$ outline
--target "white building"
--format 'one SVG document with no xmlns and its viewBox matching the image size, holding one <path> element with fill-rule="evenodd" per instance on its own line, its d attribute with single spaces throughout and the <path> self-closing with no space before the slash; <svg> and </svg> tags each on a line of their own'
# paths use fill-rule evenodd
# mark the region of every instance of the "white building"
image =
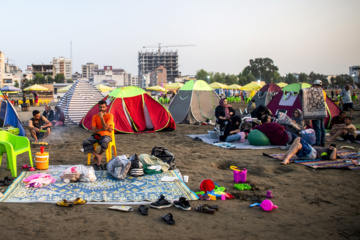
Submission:
<svg viewBox="0 0 360 240">
<path fill-rule="evenodd" d="M 112 66 L 104 66 L 104 69 L 94 69 L 93 72 L 94 72 L 93 83 L 96 85 L 102 83 L 100 84 L 105 84 L 111 86 L 121 87 L 126 86 L 125 82 L 128 77 L 128 76 L 124 69 L 113 69 Z"/>
<path fill-rule="evenodd" d="M 82 65 L 82 76 L 83 78 L 87 78 L 89 79 L 93 78 L 93 70 L 98 69 L 98 65 L 93 63 L 86 63 L 86 65 Z"/>
<path fill-rule="evenodd" d="M 66 59 L 65 57 L 62 57 L 58 58 L 53 58 L 52 65 L 53 63 L 53 73 L 55 77 L 58 74 L 64 74 L 66 80 L 71 79 L 72 75 L 72 63 L 71 59 Z"/>
<path fill-rule="evenodd" d="M 353 76 L 353 78 L 356 83 L 359 83 L 360 67 L 360 65 L 356 65 L 358 66 L 353 66 L 349 67 L 349 74 L 352 78 Z"/>
</svg>

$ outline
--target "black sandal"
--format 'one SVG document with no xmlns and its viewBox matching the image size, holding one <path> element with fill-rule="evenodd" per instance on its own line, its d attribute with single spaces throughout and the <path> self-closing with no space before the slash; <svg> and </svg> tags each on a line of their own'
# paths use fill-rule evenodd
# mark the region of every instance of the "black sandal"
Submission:
<svg viewBox="0 0 360 240">
<path fill-rule="evenodd" d="M 138 209 L 141 214 L 144 215 L 148 215 L 148 207 L 144 206 L 145 205 L 140 205 Z"/>
<path fill-rule="evenodd" d="M 197 206 L 195 210 L 202 213 L 214 214 L 216 210 L 214 209 L 212 209 L 205 205 L 200 205 L 198 206 Z"/>
<path fill-rule="evenodd" d="M 169 214 L 166 214 L 163 216 L 162 217 L 163 220 L 167 223 L 171 225 L 174 225 L 175 223 L 175 219 L 174 221 L 173 216 L 171 213 L 167 213 Z"/>
</svg>

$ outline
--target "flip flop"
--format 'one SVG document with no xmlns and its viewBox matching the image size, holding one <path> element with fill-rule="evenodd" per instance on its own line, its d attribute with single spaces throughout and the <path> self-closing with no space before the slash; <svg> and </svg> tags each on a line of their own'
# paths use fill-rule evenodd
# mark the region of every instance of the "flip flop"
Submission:
<svg viewBox="0 0 360 240">
<path fill-rule="evenodd" d="M 170 213 L 163 215 L 162 218 L 165 222 L 171 225 L 174 225 L 175 224 L 175 220 L 173 219 L 173 215 Z"/>
<path fill-rule="evenodd" d="M 138 209 L 141 214 L 144 215 L 148 215 L 148 207 L 144 206 L 145 205 L 140 205 Z"/>
<path fill-rule="evenodd" d="M 74 205 L 74 203 L 68 201 L 64 199 L 65 200 L 62 200 L 56 203 L 57 206 L 68 207 L 73 207 Z"/>
<path fill-rule="evenodd" d="M 213 210 L 217 211 L 219 210 L 219 206 L 217 205 L 211 205 L 206 204 L 202 205 L 205 206 L 211 209 L 215 209 Z"/>
<path fill-rule="evenodd" d="M 202 213 L 214 214 L 216 210 L 214 209 L 212 209 L 205 205 L 200 205 L 196 207 L 195 210 Z"/>
<path fill-rule="evenodd" d="M 81 198 L 76 198 L 75 200 L 71 201 L 74 205 L 81 205 L 86 203 L 87 201 Z"/>
</svg>

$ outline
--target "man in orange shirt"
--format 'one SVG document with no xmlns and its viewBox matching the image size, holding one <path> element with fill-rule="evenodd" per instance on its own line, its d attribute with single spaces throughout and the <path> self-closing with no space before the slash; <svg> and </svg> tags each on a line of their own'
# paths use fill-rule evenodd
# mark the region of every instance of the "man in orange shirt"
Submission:
<svg viewBox="0 0 360 240">
<path fill-rule="evenodd" d="M 106 113 L 107 107 L 105 101 L 99 101 L 98 105 L 99 113 L 93 116 L 92 121 L 92 129 L 93 135 L 89 138 L 84 141 L 83 144 L 84 153 L 86 154 L 90 153 L 94 155 L 94 160 L 98 162 L 94 164 L 94 170 L 100 170 L 105 169 L 101 165 L 102 155 L 108 147 L 108 143 L 112 141 L 111 136 L 112 132 L 114 128 L 114 119 L 112 113 Z M 102 147 L 99 153 L 94 150 L 93 144 L 97 143 Z"/>
</svg>

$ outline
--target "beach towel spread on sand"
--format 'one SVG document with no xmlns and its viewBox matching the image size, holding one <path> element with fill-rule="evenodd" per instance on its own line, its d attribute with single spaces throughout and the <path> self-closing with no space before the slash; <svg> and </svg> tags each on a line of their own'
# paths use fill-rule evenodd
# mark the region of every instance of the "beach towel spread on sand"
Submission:
<svg viewBox="0 0 360 240">
<path fill-rule="evenodd" d="M 301 90 L 303 115 L 304 119 L 315 119 L 326 118 L 326 108 L 324 94 L 322 89 L 321 88 L 317 88 L 311 87 L 313 88 L 305 88 Z"/>
<path fill-rule="evenodd" d="M 72 200 L 80 197 L 87 200 L 87 204 L 122 204 L 126 205 L 145 204 L 158 199 L 161 194 L 165 195 L 168 200 L 178 200 L 181 196 L 189 200 L 197 200 L 198 198 L 186 185 L 182 180 L 181 174 L 179 170 L 173 170 L 153 175 L 147 175 L 140 177 L 134 177 L 128 176 L 122 180 L 118 180 L 113 177 L 106 171 L 95 171 L 97 180 L 93 182 L 78 182 L 64 183 L 59 179 L 64 169 L 56 170 L 41 171 L 51 174 L 56 180 L 56 182 L 45 186 L 41 188 L 27 188 L 23 180 L 35 174 L 39 174 L 39 171 L 31 172 L 27 171 L 22 173 L 8 188 L 0 200 L 0 202 L 27 203 L 41 202 L 44 203 L 55 203 L 63 199 Z M 160 181 L 164 176 L 176 179 L 176 181 L 170 182 Z"/>
</svg>

